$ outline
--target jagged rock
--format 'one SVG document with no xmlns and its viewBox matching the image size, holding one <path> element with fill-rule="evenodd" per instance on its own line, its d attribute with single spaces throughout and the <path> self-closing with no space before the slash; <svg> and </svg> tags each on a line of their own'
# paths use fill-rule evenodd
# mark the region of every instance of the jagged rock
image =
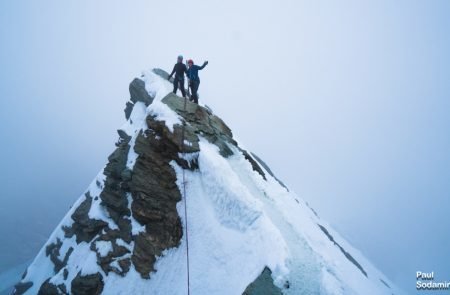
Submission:
<svg viewBox="0 0 450 295">
<path fill-rule="evenodd" d="M 276 181 L 288 191 L 290 191 L 289 190 L 285 184 L 279 179 L 277 178 L 271 170 L 270 168 L 260 157 L 253 153 L 250 154 L 263 166 L 263 167 Z"/>
<path fill-rule="evenodd" d="M 62 260 L 59 259 L 60 253 L 60 249 L 62 245 L 62 241 L 58 238 L 57 241 L 58 242 L 49 244 L 46 248 L 46 256 L 49 256 L 51 261 L 54 265 L 54 269 L 55 273 L 58 273 L 61 269 L 67 265 L 68 260 L 70 256 L 73 251 L 73 247 L 70 247 Z"/>
<path fill-rule="evenodd" d="M 121 269 L 123 274 L 126 274 L 129 270 L 131 266 L 131 262 L 130 258 L 125 258 L 127 259 L 122 259 L 118 261 L 118 263 Z"/>
<path fill-rule="evenodd" d="M 160 250 L 159 252 L 154 246 L 156 239 L 145 233 L 140 233 L 135 240 L 135 246 L 133 252 L 132 258 L 131 259 L 136 269 L 141 275 L 142 277 L 147 279 L 150 278 L 150 272 L 154 271 L 154 264 L 156 260 L 156 255 L 162 254 Z"/>
<path fill-rule="evenodd" d="M 135 245 L 132 257 L 132 261 L 136 269 L 141 275 L 144 278 L 150 278 L 150 272 L 154 271 L 154 264 L 156 260 L 156 256 L 160 256 L 165 249 L 171 248 L 179 245 L 182 235 L 182 231 L 181 222 L 178 217 L 173 219 L 175 220 L 169 223 L 167 221 L 163 222 L 153 223 L 151 227 L 147 227 L 147 232 L 140 233 L 135 240 Z"/>
<path fill-rule="evenodd" d="M 62 245 L 62 241 L 59 239 L 57 239 L 56 243 L 52 243 L 46 246 L 46 256 L 49 256 L 54 265 L 54 269 L 55 273 L 61 269 L 61 261 L 59 260 L 60 250 L 60 249 Z"/>
<path fill-rule="evenodd" d="M 120 179 L 121 172 L 125 169 L 128 154 L 130 146 L 125 142 L 119 146 L 108 158 L 108 163 L 104 169 L 104 173 L 106 176 L 110 176 L 117 179 Z"/>
<path fill-rule="evenodd" d="M 126 104 L 126 106 L 124 110 L 125 116 L 127 120 L 129 119 L 133 109 L 134 105 L 132 102 L 128 101 Z"/>
<path fill-rule="evenodd" d="M 241 149 L 242 154 L 243 152 L 244 158 L 248 161 L 249 161 L 252 166 L 252 169 L 257 172 L 262 176 L 265 181 L 266 179 L 266 178 L 265 174 L 261 168 L 258 164 L 253 158 L 247 151 Z"/>
<path fill-rule="evenodd" d="M 169 75 L 167 72 L 161 69 L 157 68 L 156 68 L 152 70 L 152 72 L 158 75 L 164 79 L 167 80 Z"/>
<path fill-rule="evenodd" d="M 145 135 L 140 133 L 136 139 L 134 150 L 138 155 L 133 171 L 133 176 L 130 184 L 133 200 L 131 207 L 133 216 L 137 221 L 146 226 L 146 232 L 139 234 L 135 239 L 135 246 L 131 260 L 139 273 L 145 278 L 149 278 L 149 273 L 154 270 L 153 265 L 159 255 L 166 249 L 177 246 L 181 240 L 182 232 L 181 221 L 175 206 L 182 198 L 176 183 L 176 174 L 170 163 L 173 159 L 182 166 L 189 167 L 188 163 L 184 160 L 179 158 L 179 154 L 182 150 L 181 139 L 181 131 L 178 126 L 172 134 L 165 124 L 150 116 L 146 119 L 150 130 Z M 188 149 L 193 152 L 198 152 L 198 138 L 194 135 L 190 135 L 193 143 Z"/>
<path fill-rule="evenodd" d="M 353 256 L 346 251 L 340 244 L 336 242 L 334 238 L 325 227 L 319 224 L 318 225 L 319 227 L 329 239 L 329 240 L 337 246 L 347 259 L 351 262 L 361 271 L 363 275 L 367 277 L 367 273 L 363 268 L 356 260 Z"/>
<path fill-rule="evenodd" d="M 74 222 L 71 227 L 63 227 L 67 237 L 71 237 L 75 234 L 77 243 L 86 242 L 90 242 L 101 230 L 107 226 L 107 223 L 101 220 L 91 219 L 88 214 L 91 207 L 92 202 L 92 198 L 88 192 L 85 196 L 85 199 L 74 212 L 71 217 Z"/>
<path fill-rule="evenodd" d="M 143 102 L 146 106 L 150 105 L 153 101 L 154 97 L 150 96 L 145 88 L 145 83 L 142 79 L 135 78 L 130 84 L 129 88 L 130 96 L 131 96 L 130 100 L 134 103 L 138 102 L 139 101 Z"/>
<path fill-rule="evenodd" d="M 116 222 L 124 215 L 129 215 L 128 202 L 126 195 L 126 192 L 122 190 L 122 187 L 118 187 L 116 188 L 110 185 L 111 186 L 106 186 L 100 195 L 102 202 L 106 207 L 112 219 Z"/>
<path fill-rule="evenodd" d="M 128 154 L 130 147 L 127 140 L 121 143 L 120 143 L 116 150 L 108 157 L 109 161 L 104 170 L 104 174 L 107 176 L 103 190 L 100 195 L 102 202 L 106 207 L 109 214 L 113 220 L 117 223 L 125 216 L 129 216 L 130 212 L 128 208 L 128 197 L 127 199 L 128 186 L 127 182 L 123 180 L 122 175 L 123 172 L 126 168 L 126 163 Z"/>
<path fill-rule="evenodd" d="M 186 170 L 188 194 L 192 192 L 189 214 L 201 214 L 190 220 L 194 228 L 202 228 L 202 238 L 212 240 L 205 244 L 205 255 L 217 255 L 215 267 L 223 267 L 228 272 L 233 270 L 228 268 L 237 265 L 222 254 L 242 248 L 247 254 L 261 242 L 273 243 L 274 251 L 295 250 L 306 251 L 300 258 L 315 254 L 312 249 L 294 248 L 303 246 L 301 231 L 304 223 L 296 220 L 288 220 L 291 226 L 287 233 L 284 222 L 280 228 L 280 239 L 287 238 L 283 243 L 277 243 L 273 238 L 265 239 L 273 230 L 253 221 L 270 206 L 256 206 L 254 215 L 251 208 L 254 203 L 251 197 L 267 197 L 267 205 L 275 197 L 278 190 L 255 181 L 247 194 L 238 197 L 241 187 L 236 179 L 243 178 L 242 186 L 249 185 L 244 174 L 248 172 L 248 167 L 233 166 L 231 170 L 214 169 L 215 154 L 200 152 L 200 140 L 204 139 L 217 146 L 221 155 L 225 158 L 235 154 L 228 164 L 245 159 L 250 162 L 252 168 L 264 178 L 275 177 L 268 167 L 262 160 L 239 147 L 229 127 L 209 109 L 186 101 L 186 111 L 184 107 L 185 100 L 171 93 L 161 100 L 179 116 L 181 123 L 169 126 L 159 118 L 172 118 L 174 114 L 161 105 L 148 109 L 150 115 L 144 119 L 136 115 L 136 125 L 145 127 L 132 137 L 125 130 L 118 130 L 119 138 L 116 149 L 108 158 L 108 163 L 103 171 L 105 178 L 97 177 L 94 200 L 88 192 L 70 217 L 73 221 L 64 219 L 64 233 L 57 229 L 52 237 L 58 237 L 46 244 L 46 256 L 36 259 L 29 272 L 16 287 L 16 295 L 28 288 L 28 293 L 85 295 L 125 293 L 151 293 L 157 290 L 145 290 L 138 287 L 127 290 L 130 269 L 136 270 L 145 279 L 152 279 L 156 259 L 163 258 L 158 266 L 169 278 L 157 286 L 167 290 L 168 286 L 177 276 L 182 279 L 184 274 L 169 271 L 184 266 L 185 261 L 173 262 L 173 257 L 162 258 L 167 253 L 174 253 L 171 248 L 180 246 L 183 230 L 182 222 L 177 210 L 182 198 L 179 174 L 175 173 L 175 164 Z M 274 285 L 270 270 L 266 267 L 254 282 L 250 283 L 243 294 L 251 295 L 280 294 L 288 288 L 295 292 L 300 289 L 297 281 L 287 282 L 280 289 Z M 134 106 L 138 101 L 149 105 L 153 99 L 147 92 L 143 80 L 135 79 L 130 85 L 131 101 L 126 104 L 125 114 L 129 121 Z M 360 264 L 337 243 L 327 230 L 319 225 L 318 234 L 321 230 L 328 236 L 316 235 L 320 243 L 332 240 L 346 257 L 336 257 L 338 263 L 348 263 L 347 258 L 366 275 Z M 142 78 L 149 81 L 152 93 L 166 92 L 166 81 L 156 80 L 153 74 Z M 252 271 L 254 259 L 249 260 L 242 256 L 242 262 L 237 266 Z M 96 268 L 99 273 L 82 276 L 80 270 L 85 270 L 85 258 L 89 258 L 89 271 Z M 126 165 L 131 147 L 137 156 L 133 168 Z M 219 284 L 229 284 L 223 289 L 229 293 L 241 293 L 243 288 L 228 292 L 234 283 L 223 279 Z M 276 227 L 285 220 L 277 213 L 272 225 Z M 283 214 L 286 208 L 273 202 L 273 210 Z M 316 222 L 312 213 L 311 218 L 299 219 L 306 222 L 308 227 Z M 154 72 L 167 80 L 167 73 L 157 68 Z M 314 277 L 320 278 L 320 272 L 305 276 L 305 282 Z M 62 238 L 63 234 L 71 239 L 75 234 L 77 243 L 86 242 L 75 246 L 72 240 Z M 211 224 L 201 222 L 203 217 L 201 211 L 206 213 Z M 314 261 L 306 260 L 305 271 L 316 269 L 308 264 Z M 232 186 L 231 195 L 221 189 L 226 186 Z M 101 220 L 89 219 L 89 212 L 95 214 Z M 221 235 L 238 229 L 239 235 Z M 195 290 L 201 293 L 202 287 L 211 287 L 196 284 Z M 70 256 L 76 255 L 76 259 L 70 259 L 70 268 L 66 265 Z M 53 270 L 48 268 L 49 259 L 54 263 Z M 199 156 L 206 160 L 200 162 L 206 167 L 199 167 Z M 291 277 L 306 274 L 290 272 Z M 54 282 L 60 283 L 63 278 L 65 283 L 56 286 Z M 242 235 L 246 239 L 231 238 Z M 92 257 L 98 265 L 91 265 Z M 339 271 L 350 269 L 345 265 Z M 68 249 L 67 253 L 60 253 L 62 249 Z M 292 195 L 296 202 L 300 204 L 299 199 Z M 317 294 L 317 288 L 309 294 Z M 217 252 L 211 247 L 220 247 Z M 156 90 L 159 85 L 165 86 Z"/>
<path fill-rule="evenodd" d="M 172 94 L 168 94 L 162 101 L 167 104 L 184 118 L 188 124 L 185 124 L 184 137 L 188 144 L 182 142 L 182 126 L 175 125 L 172 133 L 164 123 L 149 115 L 146 120 L 149 129 L 140 133 L 136 139 L 134 149 L 138 155 L 129 185 L 133 199 L 131 206 L 133 216 L 137 221 L 146 226 L 146 232 L 140 234 L 134 238 L 135 244 L 131 260 L 138 271 L 145 278 L 149 278 L 150 273 L 154 270 L 154 263 L 156 259 L 164 250 L 178 245 L 182 235 L 181 221 L 176 210 L 176 203 L 182 199 L 176 183 L 176 174 L 169 162 L 176 161 L 184 169 L 196 169 L 195 162 L 190 163 L 179 157 L 179 153 L 199 153 L 199 139 L 197 134 L 200 134 L 218 146 L 223 155 L 228 156 L 233 154 L 228 144 L 237 145 L 233 139 L 231 131 L 223 121 L 206 109 L 187 101 L 186 113 L 184 109 L 183 100 Z"/>
<path fill-rule="evenodd" d="M 21 277 L 21 279 L 24 279 L 26 277 L 28 270 L 27 268 L 23 273 Z"/>
<path fill-rule="evenodd" d="M 38 295 L 57 295 L 64 294 L 59 290 L 57 286 L 51 283 L 50 284 L 50 279 L 47 279 L 41 286 L 39 290 Z"/>
<path fill-rule="evenodd" d="M 69 295 L 67 291 L 66 286 L 64 284 L 60 284 L 59 286 L 58 284 L 58 289 L 60 290 L 62 294 L 67 295 Z"/>
<path fill-rule="evenodd" d="M 230 140 L 233 137 L 231 129 L 224 123 L 222 119 L 213 114 L 210 114 L 208 110 L 206 108 L 205 111 L 206 112 L 209 114 L 209 122 L 212 127 L 216 130 L 219 130 L 222 134 L 226 135 Z M 234 143 L 236 142 L 232 141 L 234 145 Z"/>
<path fill-rule="evenodd" d="M 128 182 L 131 181 L 132 177 L 132 170 L 131 170 L 127 168 L 125 169 L 121 172 L 121 177 L 124 182 Z"/>
<path fill-rule="evenodd" d="M 71 216 L 72 220 L 76 222 L 84 223 L 86 222 L 86 218 L 88 218 L 88 213 L 90 210 L 92 202 L 92 198 L 88 193 L 85 194 L 85 199 L 78 207 Z"/>
<path fill-rule="evenodd" d="M 170 93 L 162 99 L 162 102 L 166 104 L 188 122 L 192 127 L 185 129 L 193 133 L 201 134 L 210 142 L 218 146 L 222 156 L 227 157 L 233 155 L 233 153 L 229 147 L 229 144 L 237 146 L 236 142 L 232 137 L 231 129 L 218 117 L 214 115 L 207 109 L 189 101 L 186 104 L 186 111 L 184 111 L 184 101 L 172 93 Z"/>
<path fill-rule="evenodd" d="M 148 126 L 150 129 L 146 131 L 146 135 L 151 137 L 149 143 L 154 146 L 155 151 L 159 152 L 164 153 L 164 157 L 172 155 L 174 152 L 181 153 L 193 153 L 199 151 L 199 137 L 195 134 L 195 130 L 190 126 L 185 126 L 184 137 L 185 141 L 186 142 L 182 143 L 182 134 L 183 130 L 181 125 L 175 125 L 173 133 L 165 126 L 164 122 L 155 120 L 155 117 L 149 116 L 146 121 Z M 160 138 L 164 138 L 166 140 L 161 141 Z"/>
<path fill-rule="evenodd" d="M 98 295 L 102 293 L 104 285 L 103 278 L 101 274 L 99 273 L 83 276 L 82 277 L 81 272 L 79 272 L 76 277 L 72 280 L 71 285 L 71 294 L 76 295 Z"/>
<path fill-rule="evenodd" d="M 120 129 L 116 131 L 118 132 L 120 138 L 125 142 L 127 143 L 131 140 L 131 136 L 128 135 L 124 130 Z"/>
<path fill-rule="evenodd" d="M 92 242 L 89 248 L 96 253 L 97 259 L 97 264 L 101 267 L 103 271 L 107 274 L 111 271 L 123 276 L 129 269 L 129 266 L 126 270 L 126 272 L 123 271 L 123 267 L 121 270 L 116 267 L 110 265 L 115 259 L 123 256 L 131 252 L 125 247 L 117 244 L 116 239 L 106 240 L 108 236 L 104 235 Z M 101 256 L 97 249 L 96 242 L 103 241 L 111 242 L 112 246 L 112 251 L 108 252 L 105 256 Z"/>
<path fill-rule="evenodd" d="M 267 267 L 265 267 L 263 271 L 245 290 L 242 295 L 281 295 L 283 294 L 280 289 L 276 285 L 275 287 L 274 282 L 271 275 L 272 271 Z"/>
<path fill-rule="evenodd" d="M 123 134 L 119 133 L 120 136 L 127 139 L 120 142 L 117 148 L 108 158 L 108 163 L 103 171 L 106 176 L 105 185 L 100 195 L 100 199 L 102 200 L 102 204 L 105 205 L 110 216 L 120 227 L 120 223 L 128 227 L 123 220 L 125 216 L 130 216 L 130 211 L 128 208 L 128 200 L 127 196 L 128 188 L 128 182 L 122 178 L 122 174 L 126 167 L 127 158 L 130 147 L 128 143 L 129 139 L 125 132 Z"/>
<path fill-rule="evenodd" d="M 13 287 L 15 288 L 13 294 L 14 295 L 20 295 L 24 294 L 27 290 L 33 286 L 33 282 L 19 282 Z"/>
<path fill-rule="evenodd" d="M 112 229 L 107 228 L 100 234 L 98 238 L 99 240 L 108 241 L 114 241 L 118 239 L 123 239 L 126 243 L 130 243 L 132 241 L 131 224 L 130 220 L 126 218 L 123 218 L 119 220 L 118 229 L 110 230 Z"/>
</svg>

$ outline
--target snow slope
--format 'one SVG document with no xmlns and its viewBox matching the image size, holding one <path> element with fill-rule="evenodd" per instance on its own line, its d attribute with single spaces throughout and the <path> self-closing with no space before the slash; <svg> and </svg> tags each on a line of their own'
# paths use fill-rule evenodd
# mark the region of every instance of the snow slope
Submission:
<svg viewBox="0 0 450 295">
<path fill-rule="evenodd" d="M 200 136 L 200 152 L 195 155 L 199 168 L 193 171 L 185 170 L 186 193 L 176 207 L 184 227 L 188 223 L 191 294 L 242 294 L 246 287 L 258 277 L 266 266 L 271 270 L 274 283 L 285 294 L 403 294 L 361 254 L 310 209 L 305 201 L 284 187 L 264 169 L 266 180 L 252 168 L 251 164 L 237 148 L 229 145 L 234 154 L 226 159 L 221 155 L 217 146 Z M 59 256 L 62 261 L 70 247 L 74 248 L 67 261 L 68 277 L 64 278 L 63 269 L 55 274 L 53 265 L 46 254 L 45 245 L 30 266 L 23 281 L 33 281 L 33 286 L 24 294 L 37 294 L 42 283 L 49 277 L 51 283 L 64 285 L 70 290 L 70 282 L 78 272 L 85 275 L 99 272 L 103 275 L 104 285 L 103 294 L 159 294 L 164 295 L 187 294 L 186 251 L 186 237 L 184 233 L 179 247 L 167 249 L 155 264 L 156 272 L 151 273 L 150 279 L 143 279 L 133 266 L 124 277 L 112 272 L 105 274 L 96 262 L 96 255 L 86 242 L 76 243 L 75 237 L 66 238 L 61 226 L 73 223 L 70 216 L 85 198 L 84 194 L 74 205 L 51 236 L 47 244 L 62 240 Z M 147 108 L 141 101 L 135 104 L 130 119 L 120 128 L 132 137 L 126 166 L 132 170 L 138 156 L 133 148 L 138 133 L 146 128 L 145 117 L 152 115 L 164 122 L 172 133 L 176 124 L 181 124 L 183 118 L 161 101 L 172 89 L 171 84 L 150 70 L 141 77 L 149 94 L 156 99 Z M 106 177 L 101 172 L 87 189 L 93 199 L 88 217 L 107 222 L 110 228 L 117 228 L 98 198 Z M 109 242 L 96 242 L 96 247 L 101 256 L 113 250 Z M 177 177 L 178 188 L 183 192 L 183 169 L 172 161 Z M 133 235 L 145 231 L 145 227 L 131 217 Z M 132 249 L 134 244 L 122 241 L 123 246 Z M 192 155 L 182 155 L 188 160 L 193 160 Z M 184 212 L 185 204 L 187 208 L 187 220 Z"/>
</svg>

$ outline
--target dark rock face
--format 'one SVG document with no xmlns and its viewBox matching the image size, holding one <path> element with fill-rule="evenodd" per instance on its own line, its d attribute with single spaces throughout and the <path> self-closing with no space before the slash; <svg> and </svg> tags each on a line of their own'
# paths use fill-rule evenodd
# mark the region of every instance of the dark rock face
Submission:
<svg viewBox="0 0 450 295">
<path fill-rule="evenodd" d="M 79 273 L 72 281 L 71 286 L 71 294 L 76 295 L 97 295 L 102 293 L 104 285 L 102 274 L 98 273 L 90 275 L 83 276 Z"/>
<path fill-rule="evenodd" d="M 199 136 L 218 146 L 221 156 L 228 157 L 233 155 L 233 147 L 243 154 L 255 170 L 265 179 L 265 172 L 251 154 L 240 148 L 235 140 L 229 127 L 209 109 L 187 101 L 184 111 L 184 100 L 170 92 L 162 101 L 178 114 L 182 119 L 182 125 L 175 125 L 172 132 L 163 122 L 152 116 L 146 117 L 147 129 L 141 130 L 135 139 L 133 148 L 138 157 L 132 169 L 126 167 L 132 137 L 123 130 L 118 130 L 119 138 L 115 150 L 109 157 L 103 172 L 106 177 L 104 183 L 97 181 L 97 187 L 102 191 L 94 199 L 88 191 L 84 200 L 80 203 L 71 216 L 73 224 L 62 227 L 66 238 L 75 237 L 76 243 L 89 242 L 90 250 L 96 253 L 97 263 L 106 276 L 111 272 L 124 277 L 133 265 L 143 278 L 150 278 L 157 258 L 167 249 L 179 246 L 183 233 L 182 224 L 175 205 L 182 199 L 177 183 L 177 175 L 171 164 L 175 162 L 183 169 L 198 170 Z M 91 295 L 101 293 L 104 286 L 102 274 L 99 273 L 83 276 L 79 272 L 70 283 L 70 290 L 63 285 L 56 286 L 50 282 L 50 278 L 40 285 L 39 295 L 57 294 Z M 58 239 L 46 247 L 46 254 L 54 265 L 54 274 L 61 271 L 64 279 L 73 277 L 66 265 L 74 249 L 70 247 L 66 253 L 60 253 L 64 241 Z M 144 81 L 135 78 L 130 85 L 131 102 L 126 102 L 125 117 L 129 119 L 135 103 L 142 102 L 147 105 L 151 104 L 154 98 L 147 93 Z M 90 207 L 100 199 L 100 203 L 117 227 L 109 227 L 111 222 L 89 218 Z M 22 294 L 31 287 L 33 283 L 24 281 L 16 285 L 14 294 Z M 111 243 L 109 253 L 100 253 L 96 245 L 101 242 Z M 132 218 L 146 229 L 136 234 L 132 233 Z M 168 74 L 156 68 L 153 72 L 167 80 Z M 261 277 L 266 278 L 266 269 Z"/>
<path fill-rule="evenodd" d="M 174 94 L 170 93 L 161 101 L 166 104 L 173 110 L 179 114 L 185 121 L 189 123 L 188 127 L 186 129 L 187 134 L 185 139 L 189 140 L 188 136 L 196 134 L 202 135 L 204 137 L 210 142 L 218 146 L 220 150 L 220 154 L 225 157 L 233 155 L 229 145 L 237 146 L 237 142 L 232 137 L 231 129 L 218 117 L 213 114 L 207 109 L 200 106 L 194 103 L 188 102 L 186 104 L 186 111 L 184 111 L 184 101 Z"/>
<path fill-rule="evenodd" d="M 167 72 L 161 69 L 157 68 L 156 68 L 152 70 L 152 72 L 158 75 L 164 79 L 167 80 L 169 75 Z"/>
<path fill-rule="evenodd" d="M 145 87 L 145 82 L 140 79 L 136 78 L 129 84 L 130 100 L 132 101 L 128 101 L 124 110 L 125 116 L 127 120 L 129 119 L 133 109 L 136 102 L 143 102 L 146 106 L 150 105 L 153 101 L 154 97 L 150 96 L 146 90 Z M 165 73 L 167 80 L 168 75 L 167 73 L 161 70 L 159 70 L 163 76 Z"/>
<path fill-rule="evenodd" d="M 46 256 L 49 256 L 50 260 L 52 261 L 54 265 L 54 269 L 55 273 L 59 272 L 59 270 L 60 270 L 67 265 L 67 262 L 70 256 L 73 251 L 73 247 L 70 247 L 65 255 L 63 260 L 59 260 L 60 253 L 60 249 L 62 245 L 62 241 L 58 239 L 57 238 L 57 242 L 49 244 L 46 248 Z"/>
<path fill-rule="evenodd" d="M 242 295 L 281 295 L 283 294 L 280 289 L 274 285 L 274 282 L 271 276 L 272 272 L 271 271 L 268 267 L 265 267 L 263 271 L 245 290 Z M 285 286 L 288 287 L 288 284 Z"/>
<path fill-rule="evenodd" d="M 247 151 L 243 150 L 242 151 L 242 152 L 246 160 L 249 161 L 252 166 L 253 170 L 257 172 L 262 176 L 265 181 L 266 179 L 266 177 L 264 172 L 259 165 Z"/>
<path fill-rule="evenodd" d="M 130 96 L 131 96 L 130 100 L 134 103 L 138 102 L 139 101 L 144 102 L 147 106 L 151 104 L 152 103 L 154 98 L 149 95 L 145 88 L 145 83 L 142 79 L 135 78 L 130 84 L 129 88 Z"/>
<path fill-rule="evenodd" d="M 42 284 L 38 292 L 38 295 L 67 295 L 69 294 L 64 284 L 61 284 L 57 286 L 50 282 L 50 278 L 49 278 Z"/>
<path fill-rule="evenodd" d="M 135 246 L 132 257 L 132 262 L 143 277 L 148 278 L 151 271 L 155 271 L 153 266 L 157 256 L 161 255 L 162 251 L 169 248 L 178 246 L 182 236 L 182 225 L 175 206 L 181 199 L 181 195 L 176 183 L 176 174 L 169 162 L 174 161 L 184 168 L 191 169 L 184 159 L 179 158 L 179 153 L 183 152 L 181 142 L 181 126 L 175 126 L 172 134 L 163 122 L 157 121 L 154 117 L 148 116 L 147 121 L 148 129 L 137 137 L 134 148 L 135 152 L 139 155 L 134 166 L 132 180 L 130 184 L 133 200 L 131 207 L 133 216 L 137 221 L 146 226 L 146 231 L 139 234 L 135 240 Z M 189 152 L 198 152 L 198 138 L 191 134 L 184 138 L 193 140 L 189 146 Z"/>
<path fill-rule="evenodd" d="M 85 196 L 85 199 L 75 211 L 71 217 L 74 222 L 71 227 L 63 227 L 67 237 L 71 237 L 75 234 L 77 243 L 86 242 L 90 242 L 101 230 L 107 226 L 106 222 L 100 220 L 90 219 L 88 215 L 92 202 L 92 198 L 88 192 Z"/>
<path fill-rule="evenodd" d="M 124 110 L 125 116 L 127 120 L 129 119 L 134 106 L 135 105 L 131 102 L 127 102 L 126 105 L 126 106 Z"/>
<path fill-rule="evenodd" d="M 276 179 L 278 183 L 282 186 L 288 191 L 290 191 L 289 190 L 285 184 L 279 179 L 277 178 L 271 170 L 269 166 L 259 157 L 256 154 L 252 153 L 251 154 L 256 161 L 258 161 L 263 167 L 272 177 Z"/>
<path fill-rule="evenodd" d="M 41 286 L 39 290 L 38 295 L 59 295 L 62 293 L 57 289 L 59 288 L 55 285 L 49 282 L 50 280 L 51 279 L 47 279 Z"/>
<path fill-rule="evenodd" d="M 116 145 L 119 146 L 121 145 L 119 144 L 123 141 L 124 141 L 128 143 L 131 139 L 131 136 L 130 136 L 124 131 L 120 129 L 116 131 L 118 132 L 118 133 L 120 140 L 119 138 L 120 142 Z"/>
<path fill-rule="evenodd" d="M 319 227 L 325 234 L 329 239 L 332 242 L 339 248 L 346 258 L 356 266 L 366 277 L 368 276 L 367 273 L 357 261 L 339 244 L 335 241 L 333 237 L 323 225 L 318 224 Z"/>
<path fill-rule="evenodd" d="M 126 247 L 117 244 L 116 240 L 106 235 L 102 235 L 91 244 L 90 249 L 96 253 L 97 259 L 97 263 L 102 269 L 106 274 L 113 272 L 119 275 L 124 276 L 128 272 L 130 265 L 126 262 L 131 260 L 128 258 L 119 259 L 130 252 Z M 112 251 L 109 251 L 106 256 L 102 256 L 97 250 L 95 242 L 102 241 L 110 242 L 112 245 Z M 118 268 L 110 264 L 117 259 L 120 267 Z M 108 240 L 101 240 L 106 238 Z"/>
<path fill-rule="evenodd" d="M 131 223 L 129 218 L 131 214 L 129 207 L 127 195 L 129 192 L 129 183 L 131 179 L 131 172 L 126 167 L 127 158 L 130 149 L 129 142 L 132 138 L 123 131 L 118 131 L 119 134 L 122 140 L 117 144 L 117 148 L 108 158 L 109 161 L 104 170 L 104 174 L 106 177 L 103 190 L 100 194 L 100 199 L 102 200 L 102 204 L 106 209 L 111 217 L 117 225 L 119 229 L 117 230 L 105 229 L 105 234 L 101 234 L 101 239 L 107 241 L 120 238 L 129 243 L 132 239 L 131 234 Z"/>
<path fill-rule="evenodd" d="M 27 290 L 33 286 L 33 282 L 20 282 L 14 286 L 15 290 L 14 289 L 13 295 L 20 295 L 24 294 Z"/>
</svg>

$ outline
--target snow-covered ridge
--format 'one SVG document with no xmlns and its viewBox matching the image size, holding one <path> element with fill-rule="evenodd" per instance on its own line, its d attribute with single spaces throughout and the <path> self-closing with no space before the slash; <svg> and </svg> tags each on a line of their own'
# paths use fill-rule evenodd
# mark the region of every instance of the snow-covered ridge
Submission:
<svg viewBox="0 0 450 295">
<path fill-rule="evenodd" d="M 62 220 L 28 269 L 21 283 L 17 285 L 15 294 L 187 294 L 186 251 L 186 236 L 184 230 L 187 222 L 189 226 L 190 286 L 192 294 L 257 294 L 258 286 L 251 285 L 267 267 L 270 271 L 270 283 L 275 291 L 284 294 L 403 294 L 391 282 L 312 210 L 299 196 L 285 188 L 262 161 L 245 150 L 234 140 L 228 127 L 208 109 L 189 103 L 186 112 L 181 109 L 182 99 L 171 94 L 172 86 L 162 70 L 144 71 L 134 85 L 144 85 L 148 98 L 133 97 L 127 122 L 119 129 L 120 138 L 117 149 L 109 158 L 109 162 Z M 181 146 L 180 133 L 182 122 L 186 122 L 186 139 Z M 187 220 L 183 207 L 187 206 Z M 186 195 L 181 195 L 185 184 Z M 183 185 L 183 171 L 186 181 Z"/>
</svg>

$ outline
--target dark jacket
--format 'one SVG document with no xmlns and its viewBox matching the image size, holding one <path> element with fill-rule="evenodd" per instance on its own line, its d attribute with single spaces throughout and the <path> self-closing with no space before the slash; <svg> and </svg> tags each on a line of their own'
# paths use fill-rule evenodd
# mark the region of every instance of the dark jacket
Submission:
<svg viewBox="0 0 450 295">
<path fill-rule="evenodd" d="M 188 74 L 187 73 L 187 69 L 186 65 L 180 62 L 177 62 L 174 66 L 174 67 L 170 75 L 169 74 L 169 79 L 175 72 L 175 78 L 180 79 L 184 79 L 184 73 Z"/>
<path fill-rule="evenodd" d="M 187 77 L 192 81 L 200 81 L 198 74 L 198 71 L 203 69 L 207 64 L 206 61 L 202 66 L 194 65 L 191 66 L 187 71 Z"/>
</svg>

